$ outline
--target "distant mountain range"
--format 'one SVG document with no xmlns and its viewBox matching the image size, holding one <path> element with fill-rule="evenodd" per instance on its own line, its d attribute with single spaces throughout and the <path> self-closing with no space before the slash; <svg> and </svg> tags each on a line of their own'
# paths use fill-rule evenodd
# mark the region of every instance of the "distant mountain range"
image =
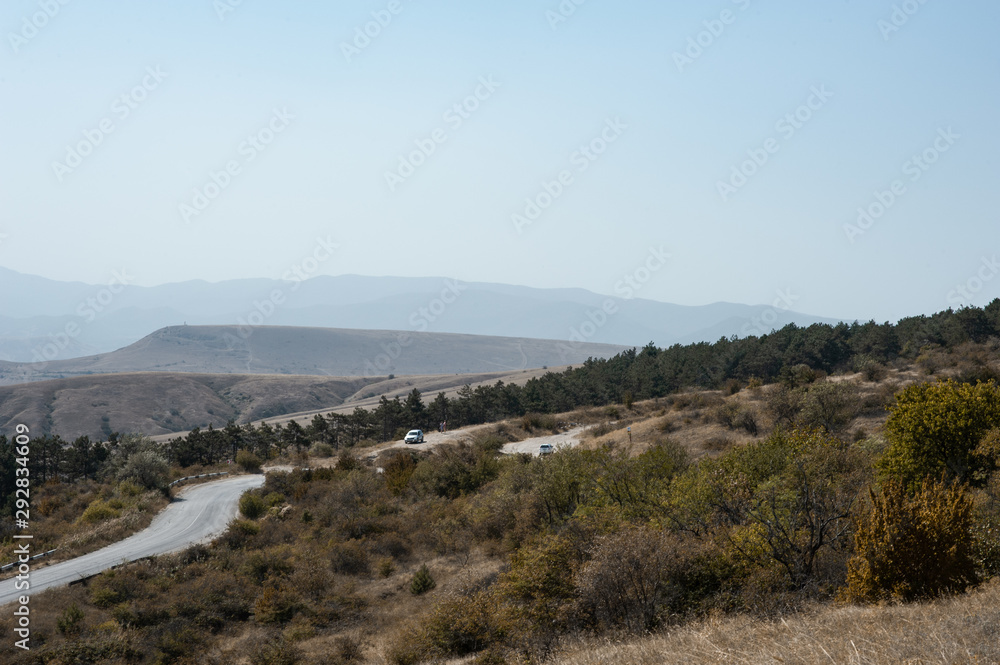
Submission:
<svg viewBox="0 0 1000 665">
<path fill-rule="evenodd" d="M 701 306 L 681 306 L 649 300 L 614 298 L 579 289 L 544 289 L 488 283 L 466 283 L 443 278 L 321 276 L 302 281 L 243 279 L 215 283 L 192 281 L 149 287 L 131 285 L 128 274 L 115 275 L 110 284 L 94 286 L 78 282 L 61 282 L 0 268 L 0 359 L 13 362 L 53 361 L 104 353 L 126 347 L 164 327 L 190 325 L 237 326 L 243 335 L 265 326 L 285 326 L 446 333 L 557 340 L 576 345 L 586 342 L 640 347 L 651 341 L 660 346 L 764 333 L 792 322 L 801 325 L 833 321 L 784 309 L 784 304 L 754 306 L 724 303 Z"/>
</svg>

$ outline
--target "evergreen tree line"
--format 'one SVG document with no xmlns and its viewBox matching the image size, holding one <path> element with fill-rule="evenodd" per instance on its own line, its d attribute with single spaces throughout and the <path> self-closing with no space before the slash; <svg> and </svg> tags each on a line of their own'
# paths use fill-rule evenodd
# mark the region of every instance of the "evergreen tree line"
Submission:
<svg viewBox="0 0 1000 665">
<path fill-rule="evenodd" d="M 981 342 L 1000 335 L 1000 298 L 983 308 L 971 307 L 902 319 L 897 323 L 815 324 L 804 328 L 791 324 L 760 337 L 722 338 L 714 343 L 700 343 L 658 348 L 651 343 L 641 349 L 627 350 L 609 359 L 590 359 L 581 366 L 531 379 L 522 386 L 502 382 L 474 389 L 466 384 L 453 399 L 440 394 L 427 405 L 416 388 L 404 399 L 383 397 L 375 409 L 356 408 L 352 413 L 316 415 L 306 428 L 293 420 L 286 424 L 238 425 L 232 421 L 222 428 L 195 429 L 165 445 L 168 461 L 180 467 L 215 464 L 235 459 L 237 450 L 249 450 L 264 460 L 289 451 L 299 452 L 318 442 L 336 450 L 352 447 L 363 441 L 399 440 L 408 429 L 436 430 L 443 421 L 451 428 L 485 423 L 532 413 L 556 413 L 586 406 L 596 406 L 662 397 L 683 388 L 719 388 L 729 381 L 791 381 L 805 367 L 830 373 L 890 363 L 898 359 L 913 360 L 930 348 L 952 348 L 967 342 Z M 31 441 L 30 469 L 33 483 L 56 479 L 69 482 L 98 476 L 119 445 L 121 436 L 113 432 L 105 443 L 82 436 L 69 443 L 57 435 L 37 437 Z M 12 497 L 15 463 L 13 442 L 0 436 L 0 496 Z"/>
</svg>

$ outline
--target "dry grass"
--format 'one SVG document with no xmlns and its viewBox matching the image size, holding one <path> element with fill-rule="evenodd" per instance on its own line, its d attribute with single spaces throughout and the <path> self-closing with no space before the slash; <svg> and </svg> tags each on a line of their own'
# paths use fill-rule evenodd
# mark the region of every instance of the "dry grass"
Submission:
<svg viewBox="0 0 1000 665">
<path fill-rule="evenodd" d="M 725 617 L 678 628 L 664 634 L 616 642 L 583 640 L 570 646 L 552 661 L 553 665 L 593 665 L 609 663 L 644 665 L 684 663 L 694 665 L 719 663 L 753 665 L 833 663 L 859 665 L 992 663 L 1000 662 L 1000 582 L 996 581 L 981 590 L 965 595 L 929 603 L 878 607 L 822 607 L 777 621 L 761 621 L 746 617 Z"/>
<path fill-rule="evenodd" d="M 152 520 L 169 503 L 167 498 L 159 491 L 145 491 L 134 497 L 123 497 L 115 493 L 111 485 L 100 485 L 90 481 L 83 481 L 76 485 L 52 483 L 38 487 L 33 493 L 35 505 L 46 510 L 35 509 L 32 514 L 33 550 L 39 552 L 57 549 L 52 555 L 34 562 L 32 568 L 37 569 L 89 553 L 121 540 L 148 527 Z M 101 498 L 119 502 L 120 507 L 118 516 L 100 520 L 96 523 L 83 521 L 79 518 L 90 503 Z M 17 542 L 0 543 L 0 563 L 6 564 L 14 560 Z M 0 575 L 0 580 L 16 575 L 16 570 L 9 570 Z"/>
</svg>

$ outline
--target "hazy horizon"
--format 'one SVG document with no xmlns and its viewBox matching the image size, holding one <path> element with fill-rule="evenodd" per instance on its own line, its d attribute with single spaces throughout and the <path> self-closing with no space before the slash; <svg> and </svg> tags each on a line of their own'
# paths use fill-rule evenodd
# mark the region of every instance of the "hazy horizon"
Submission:
<svg viewBox="0 0 1000 665">
<path fill-rule="evenodd" d="M 685 305 L 717 303 L 770 304 L 783 292 L 795 295 L 794 310 L 832 318 L 885 321 L 987 302 L 1000 295 L 996 176 L 999 46 L 991 35 L 1000 7 L 980 0 L 794 4 L 733 0 L 675 6 L 645 1 L 612 4 L 586 0 L 514 1 L 498 6 L 382 0 L 334 6 L 313 2 L 284 5 L 216 0 L 119 6 L 106 1 L 16 0 L 0 10 L 6 44 L 0 56 L 0 135 L 6 148 L 0 195 L 0 267 L 62 281 L 107 284 L 121 270 L 143 287 L 191 280 L 278 279 L 296 267 L 305 274 L 423 277 L 587 291 Z"/>
</svg>

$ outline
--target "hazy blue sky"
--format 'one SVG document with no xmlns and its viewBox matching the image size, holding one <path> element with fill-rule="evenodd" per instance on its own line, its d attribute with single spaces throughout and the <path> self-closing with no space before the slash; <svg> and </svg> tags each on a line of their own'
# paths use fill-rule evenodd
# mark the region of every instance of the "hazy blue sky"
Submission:
<svg viewBox="0 0 1000 665">
<path fill-rule="evenodd" d="M 164 0 L 128 3 L 105 0 L 8 0 L 0 10 L 4 41 L 0 57 L 0 266 L 57 279 L 103 283 L 123 268 L 144 286 L 197 278 L 280 277 L 292 266 L 307 266 L 313 274 L 430 275 L 548 287 L 581 287 L 610 295 L 626 274 L 638 279 L 640 297 L 684 304 L 773 302 L 777 291 L 794 294 L 793 309 L 826 316 L 884 320 L 966 304 L 982 305 L 998 295 L 1000 119 L 1000 5 L 985 0 L 653 1 L 574 0 L 285 2 L 258 0 Z M 316 239 L 339 245 L 329 258 Z M 663 268 L 650 252 L 670 254 Z M 859 206 L 876 214 L 859 223 Z"/>
</svg>

